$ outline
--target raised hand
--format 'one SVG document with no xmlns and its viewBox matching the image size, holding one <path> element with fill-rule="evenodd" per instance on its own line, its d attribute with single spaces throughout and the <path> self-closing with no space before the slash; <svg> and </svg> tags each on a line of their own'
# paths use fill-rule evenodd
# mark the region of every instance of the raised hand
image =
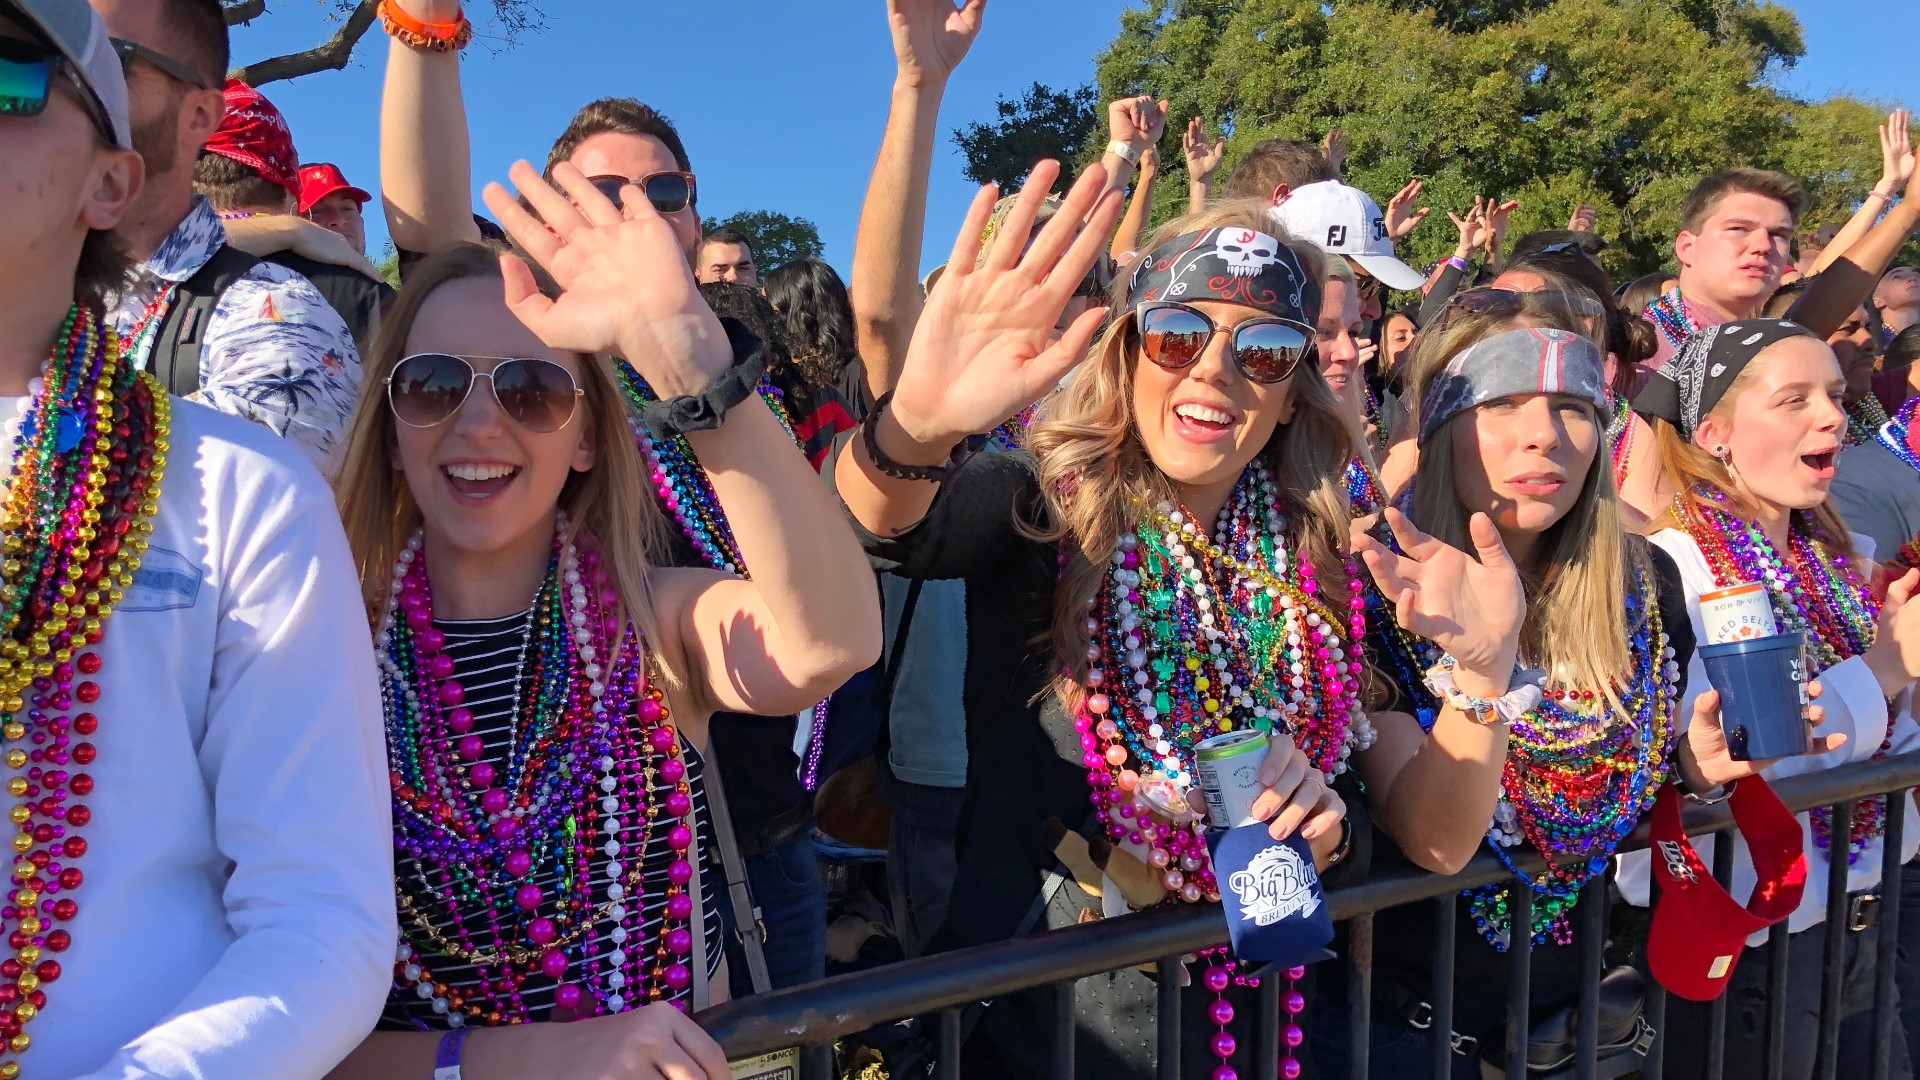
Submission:
<svg viewBox="0 0 1920 1080">
<path fill-rule="evenodd" d="M 1084 171 L 1054 215 L 1029 246 L 1027 241 L 1037 210 L 1060 171 L 1057 161 L 1036 164 L 1016 203 L 996 231 L 984 264 L 974 265 L 999 189 L 988 184 L 977 196 L 955 242 L 950 259 L 917 324 L 889 410 L 906 433 L 924 445 L 951 445 L 966 436 L 990 430 L 1051 390 L 1084 355 L 1106 312 L 1098 307 L 1077 317 L 1056 342 L 1051 340 L 1058 319 L 1112 233 L 1123 203 L 1119 191 L 1101 195 L 1108 176 L 1098 163 Z"/>
<path fill-rule="evenodd" d="M 487 185 L 482 198 L 518 246 L 552 275 L 564 291 L 557 300 L 541 295 L 528 268 L 513 254 L 502 255 L 506 302 L 517 318 L 552 348 L 590 354 L 616 353 L 627 358 L 663 397 L 701 392 L 732 364 L 732 352 L 723 330 L 697 289 L 675 233 L 637 186 L 622 190 L 624 209 L 618 208 L 569 162 L 555 167 L 554 178 L 567 194 L 555 190 L 524 159 L 511 167 L 510 178 L 540 216 L 537 220 L 497 183 Z"/>
<path fill-rule="evenodd" d="M 1707 784 L 1717 787 L 1760 773 L 1780 759 L 1742 761 L 1731 758 L 1722 722 L 1720 697 L 1717 691 L 1707 690 L 1695 698 L 1691 722 L 1687 730 L 1687 750 L 1694 766 Z M 1826 718 L 1824 706 L 1812 705 L 1808 716 L 1811 753 L 1824 753 L 1844 745 L 1848 738 L 1844 733 L 1817 736 L 1813 730 L 1824 724 Z M 1807 692 L 1810 700 L 1817 700 L 1824 691 L 1818 679 L 1808 682 Z"/>
<path fill-rule="evenodd" d="M 1920 570 L 1911 570 L 1889 585 L 1885 601 L 1877 617 L 1875 640 L 1863 656 L 1886 696 L 1890 698 L 1920 676 L 1920 605 L 1912 602 L 1916 591 L 1920 586 Z M 1917 182 L 1910 177 L 1910 185 Z"/>
<path fill-rule="evenodd" d="M 1412 207 L 1424 188 L 1424 181 L 1415 178 L 1402 188 L 1390 201 L 1384 216 L 1384 223 L 1389 237 L 1396 241 L 1410 234 L 1430 212 L 1431 207 L 1422 207 L 1415 211 Z"/>
<path fill-rule="evenodd" d="M 1597 218 L 1597 211 L 1591 204 L 1581 203 L 1576 205 L 1568 221 L 1567 229 L 1571 231 L 1589 232 L 1593 231 Z"/>
<path fill-rule="evenodd" d="M 1887 122 L 1878 128 L 1882 155 L 1883 169 L 1881 183 L 1887 190 L 1883 194 L 1890 194 L 1904 187 L 1915 172 L 1916 156 L 1909 132 L 1910 113 L 1905 109 L 1897 109 L 1888 115 Z"/>
<path fill-rule="evenodd" d="M 1345 162 L 1351 147 L 1350 139 L 1341 128 L 1330 128 L 1324 137 L 1321 145 L 1322 153 L 1335 176 L 1342 174 Z"/>
<path fill-rule="evenodd" d="M 1497 203 L 1489 198 L 1484 215 L 1487 225 L 1487 234 L 1484 239 L 1490 257 L 1498 260 L 1504 247 L 1504 238 L 1507 228 L 1510 213 L 1521 204 L 1515 199 Z"/>
<path fill-rule="evenodd" d="M 1456 255 L 1463 258 L 1481 246 L 1489 229 L 1486 219 L 1483 197 L 1476 196 L 1473 205 L 1463 217 L 1447 212 L 1449 218 L 1459 232 L 1459 242 L 1456 249 Z"/>
<path fill-rule="evenodd" d="M 1362 555 L 1381 594 L 1394 604 L 1396 621 L 1404 630 L 1431 641 L 1455 658 L 1459 668 L 1496 685 L 1495 693 L 1505 692 L 1514 668 L 1525 611 L 1525 595 L 1520 575 L 1491 520 L 1484 513 L 1474 513 L 1469 526 L 1477 558 L 1420 531 L 1397 508 L 1388 507 L 1383 514 L 1403 554 L 1399 554 L 1357 526 L 1353 530 L 1354 551 Z"/>
<path fill-rule="evenodd" d="M 888 17 L 896 56 L 897 78 L 913 86 L 943 85 L 968 52 L 982 26 L 986 0 L 968 0 L 957 8 L 951 0 L 888 0 Z"/>
<path fill-rule="evenodd" d="M 1268 748 L 1258 779 L 1263 790 L 1255 799 L 1250 809 L 1252 816 L 1269 823 L 1269 833 L 1275 840 L 1284 840 L 1298 829 L 1304 839 L 1311 841 L 1337 827 L 1346 814 L 1345 802 L 1326 783 L 1323 775 L 1285 733 L 1276 732 L 1269 737 Z"/>
<path fill-rule="evenodd" d="M 1190 120 L 1183 138 L 1183 147 L 1190 179 L 1204 183 L 1209 181 L 1221 165 L 1227 140 L 1224 134 L 1216 139 L 1208 136 L 1204 122 L 1197 116 Z"/>
<path fill-rule="evenodd" d="M 1157 101 L 1149 95 L 1140 95 L 1116 100 L 1108 105 L 1110 132 L 1113 141 L 1126 143 L 1142 154 L 1149 148 L 1157 144 L 1164 132 L 1168 102 L 1164 99 Z"/>
</svg>

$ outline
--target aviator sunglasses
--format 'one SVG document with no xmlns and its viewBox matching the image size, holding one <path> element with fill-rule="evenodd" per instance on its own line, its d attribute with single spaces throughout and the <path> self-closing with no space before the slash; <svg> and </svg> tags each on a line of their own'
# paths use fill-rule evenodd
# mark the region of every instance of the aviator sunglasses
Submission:
<svg viewBox="0 0 1920 1080">
<path fill-rule="evenodd" d="M 0 116 L 33 117 L 44 112 L 50 99 L 54 74 L 58 72 L 73 83 L 79 101 L 97 128 L 111 142 L 116 141 L 102 106 L 64 57 L 56 51 L 32 41 L 0 36 Z"/>
<path fill-rule="evenodd" d="M 695 201 L 697 192 L 694 173 L 670 171 L 650 174 L 636 179 L 615 175 L 597 175 L 588 178 L 589 182 L 617 206 L 622 205 L 621 192 L 626 185 L 632 184 L 641 188 L 656 211 L 663 215 L 677 212 L 686 208 Z"/>
<path fill-rule="evenodd" d="M 1181 371 L 1193 365 L 1217 333 L 1229 333 L 1228 355 L 1243 376 L 1253 383 L 1270 384 L 1287 380 L 1300 360 L 1311 350 L 1312 329 L 1290 319 L 1258 318 L 1221 328 L 1199 310 L 1179 302 L 1155 301 L 1138 306 L 1136 319 L 1146 357 L 1164 370 Z"/>
<path fill-rule="evenodd" d="M 515 423 L 533 433 L 551 433 L 567 427 L 584 392 L 566 368 L 549 360 L 534 358 L 463 357 L 444 353 L 421 353 L 402 358 L 386 380 L 389 405 L 397 421 L 415 428 L 430 428 L 450 420 L 467 401 L 476 380 L 486 379 L 497 404 Z M 477 371 L 469 360 L 498 360 L 491 372 Z"/>
</svg>

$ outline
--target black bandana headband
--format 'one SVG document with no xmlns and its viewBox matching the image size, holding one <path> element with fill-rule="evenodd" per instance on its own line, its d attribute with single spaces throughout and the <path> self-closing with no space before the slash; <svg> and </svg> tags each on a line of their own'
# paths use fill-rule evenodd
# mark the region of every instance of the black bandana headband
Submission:
<svg viewBox="0 0 1920 1080">
<path fill-rule="evenodd" d="M 1151 301 L 1216 301 L 1250 306 L 1274 316 L 1310 325 L 1318 318 L 1320 295 L 1319 283 L 1303 270 L 1292 251 L 1269 233 L 1243 228 L 1218 228 L 1177 236 L 1139 260 L 1128 283 L 1127 304 L 1129 310 Z"/>
<path fill-rule="evenodd" d="M 1800 336 L 1814 336 L 1808 329 L 1788 320 L 1759 318 L 1732 321 L 1707 328 L 1688 337 L 1674 357 L 1656 371 L 1633 401 L 1633 409 L 1644 416 L 1662 418 L 1674 424 L 1682 438 L 1690 442 L 1702 418 L 1716 406 L 1743 369 L 1764 349 L 1782 340 Z"/>
</svg>

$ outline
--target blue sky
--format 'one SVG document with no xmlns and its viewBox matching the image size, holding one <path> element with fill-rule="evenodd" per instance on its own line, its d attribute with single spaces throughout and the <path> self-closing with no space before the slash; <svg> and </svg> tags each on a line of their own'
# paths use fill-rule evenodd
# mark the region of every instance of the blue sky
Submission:
<svg viewBox="0 0 1920 1080">
<path fill-rule="evenodd" d="M 723 217 L 738 210 L 767 209 L 807 218 L 819 225 L 828 260 L 846 272 L 865 183 L 884 122 L 893 65 L 882 0 L 816 0 L 806 3 L 765 0 L 545 0 L 546 27 L 504 50 L 497 40 L 478 39 L 465 55 L 465 87 L 473 135 L 475 184 L 501 178 L 517 156 L 538 162 L 579 105 L 606 94 L 637 96 L 674 118 L 699 174 L 703 214 Z M 930 263 L 943 258 L 972 193 L 949 135 L 966 122 L 990 117 L 996 98 L 1037 81 L 1061 87 L 1091 78 L 1094 56 L 1111 39 L 1129 0 L 992 0 L 981 37 L 948 88 L 932 172 L 927 249 Z M 1841 92 L 1884 101 L 1914 100 L 1910 43 L 1920 39 L 1920 5 L 1907 0 L 1791 0 L 1805 30 L 1807 57 L 1784 79 L 1787 90 L 1811 98 Z M 360 186 L 377 189 L 379 99 L 388 43 L 376 25 L 347 69 L 270 85 L 264 92 L 287 113 L 303 161 L 336 161 Z M 235 60 L 241 63 L 314 46 L 333 31 L 324 0 L 274 0 L 272 14 L 234 33 Z M 368 208 L 375 249 L 385 233 L 375 205 Z"/>
</svg>

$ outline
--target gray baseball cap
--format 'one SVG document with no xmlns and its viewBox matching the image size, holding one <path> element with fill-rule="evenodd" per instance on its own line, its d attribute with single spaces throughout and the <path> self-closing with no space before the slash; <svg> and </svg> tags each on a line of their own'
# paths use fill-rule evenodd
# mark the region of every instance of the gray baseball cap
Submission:
<svg viewBox="0 0 1920 1080">
<path fill-rule="evenodd" d="M 91 105 L 97 106 L 96 119 L 110 131 L 112 141 L 122 148 L 132 148 L 128 92 L 121 62 L 102 19 L 86 0 L 0 0 L 0 10 L 38 33 L 63 57 L 65 70 L 92 97 Z"/>
</svg>

